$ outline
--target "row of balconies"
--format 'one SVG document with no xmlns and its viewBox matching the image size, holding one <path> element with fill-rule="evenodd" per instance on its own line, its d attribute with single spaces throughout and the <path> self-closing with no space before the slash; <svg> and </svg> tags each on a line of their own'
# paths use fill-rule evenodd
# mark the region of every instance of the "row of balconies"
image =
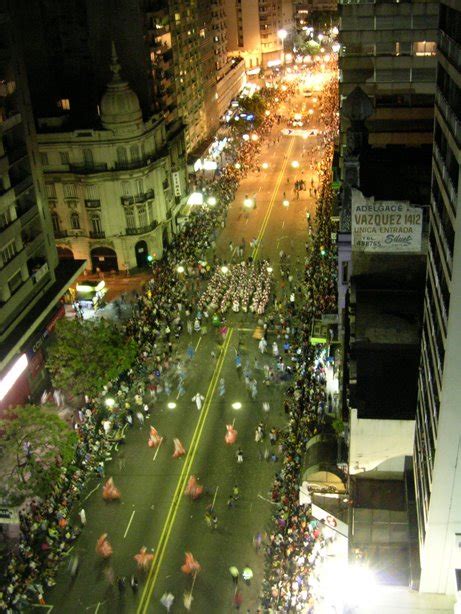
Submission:
<svg viewBox="0 0 461 614">
<path fill-rule="evenodd" d="M 120 196 L 122 206 L 123 205 L 129 205 L 139 203 L 143 203 L 151 199 L 155 199 L 155 193 L 153 189 L 152 189 L 142 194 L 139 194 L 135 196 Z"/>
</svg>

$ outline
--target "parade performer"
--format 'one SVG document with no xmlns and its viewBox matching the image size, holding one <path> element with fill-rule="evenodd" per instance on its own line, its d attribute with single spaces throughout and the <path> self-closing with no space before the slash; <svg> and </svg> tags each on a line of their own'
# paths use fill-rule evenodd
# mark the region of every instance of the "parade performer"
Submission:
<svg viewBox="0 0 461 614">
<path fill-rule="evenodd" d="M 110 543 L 107 538 L 108 533 L 103 533 L 98 539 L 96 545 L 96 552 L 101 558 L 108 559 L 113 553 L 113 549 Z"/>
<path fill-rule="evenodd" d="M 186 574 L 197 573 L 201 570 L 201 566 L 198 562 L 190 552 L 185 552 L 185 562 L 181 567 L 181 571 Z"/>
<path fill-rule="evenodd" d="M 106 482 L 103 487 L 103 491 L 102 496 L 105 501 L 111 501 L 120 500 L 121 496 L 119 489 L 115 486 L 112 476 Z"/>
<path fill-rule="evenodd" d="M 199 485 L 195 476 L 191 475 L 190 477 L 184 493 L 187 496 L 191 496 L 192 499 L 195 500 L 199 498 L 203 492 L 203 486 Z"/>
<path fill-rule="evenodd" d="M 236 431 L 233 425 L 226 425 L 227 432 L 226 433 L 225 438 L 225 442 L 227 445 L 231 445 L 235 443 L 237 439 L 238 431 Z"/>
<path fill-rule="evenodd" d="M 150 428 L 150 433 L 148 443 L 149 447 L 154 448 L 158 447 L 162 442 L 164 438 L 160 436 L 157 431 L 152 425 Z"/>
<path fill-rule="evenodd" d="M 147 571 L 153 562 L 154 556 L 152 553 L 147 553 L 147 549 L 144 545 L 137 554 L 133 558 L 137 563 L 139 570 Z"/>
<path fill-rule="evenodd" d="M 175 448 L 172 457 L 176 459 L 186 454 L 186 451 L 181 442 L 178 438 L 174 438 L 173 441 Z"/>
</svg>

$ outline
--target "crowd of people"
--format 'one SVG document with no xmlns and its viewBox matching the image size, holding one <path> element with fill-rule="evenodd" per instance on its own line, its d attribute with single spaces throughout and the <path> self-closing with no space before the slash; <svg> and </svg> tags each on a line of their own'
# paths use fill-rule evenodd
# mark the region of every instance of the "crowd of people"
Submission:
<svg viewBox="0 0 461 614">
<path fill-rule="evenodd" d="M 85 521 L 84 507 L 86 488 L 92 477 L 104 478 L 105 462 L 111 459 L 125 439 L 126 429 L 132 427 L 135 420 L 142 424 L 149 416 L 148 399 L 155 399 L 162 390 L 168 393 L 172 377 L 177 377 L 179 391 L 184 378 L 184 367 L 174 355 L 174 345 L 185 325 L 206 319 L 206 315 L 193 304 L 192 295 L 208 280 L 210 267 L 205 266 L 207 250 L 214 247 L 219 229 L 224 227 L 228 208 L 233 199 L 240 180 L 252 169 L 260 144 L 260 140 L 250 140 L 233 151 L 234 163 L 226 165 L 211 183 L 200 183 L 206 197 L 215 196 L 217 206 L 193 210 L 180 233 L 174 237 L 162 260 L 155 262 L 152 268 L 152 278 L 137 297 L 133 317 L 125 326 L 125 333 L 137 341 L 139 348 L 138 358 L 132 368 L 115 381 L 108 383 L 96 398 L 86 398 L 73 422 L 78 439 L 73 464 L 61 467 L 61 475 L 46 501 L 37 497 L 25 501 L 20 509 L 19 541 L 15 550 L 10 552 L 0 573 L 0 609 L 10 614 L 25 609 L 29 603 L 45 604 L 45 594 L 54 584 L 57 567 L 68 554 Z M 249 261 L 243 265 L 255 275 L 250 287 L 239 298 L 242 304 L 260 314 L 269 299 L 270 285 L 267 268 Z M 274 114 L 267 114 L 258 129 L 259 136 L 266 134 L 276 120 Z M 276 110 L 277 104 L 273 96 L 268 99 L 268 109 Z M 186 277 L 178 283 L 177 269 L 182 266 Z M 111 584 L 117 582 L 110 567 L 106 576 Z M 74 520 L 76 509 L 80 509 L 80 524 Z M 123 465 L 122 454 L 118 463 Z"/>
<path fill-rule="evenodd" d="M 293 384 L 289 388 L 284 408 L 289 417 L 288 429 L 282 439 L 283 456 L 282 467 L 275 479 L 272 490 L 272 500 L 276 505 L 266 551 L 266 569 L 261 601 L 264 609 L 276 612 L 314 612 L 315 600 L 314 582 L 316 565 L 326 554 L 326 548 L 331 538 L 331 531 L 312 516 L 310 506 L 299 504 L 299 490 L 301 479 L 302 462 L 308 441 L 318 433 L 333 430 L 325 415 L 326 397 L 325 372 L 321 357 L 321 350 L 310 344 L 312 320 L 336 309 L 336 265 L 334 249 L 331 238 L 331 212 L 333 197 L 331 186 L 332 144 L 337 106 L 337 81 L 333 80 L 325 89 L 322 105 L 323 138 L 318 148 L 323 154 L 316 167 L 318 174 L 318 201 L 315 219 L 315 232 L 310 234 L 311 240 L 306 244 L 307 252 L 302 290 L 304 298 L 301 309 L 297 313 L 298 334 L 290 349 L 294 361 L 295 369 Z"/>
</svg>

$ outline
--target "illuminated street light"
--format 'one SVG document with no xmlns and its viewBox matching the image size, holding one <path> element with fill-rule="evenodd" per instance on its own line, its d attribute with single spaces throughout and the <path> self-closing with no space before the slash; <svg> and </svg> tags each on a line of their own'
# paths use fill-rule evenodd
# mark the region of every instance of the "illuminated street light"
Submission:
<svg viewBox="0 0 461 614">
<path fill-rule="evenodd" d="M 265 116 L 270 116 L 270 111 L 268 110 L 265 111 Z"/>
<path fill-rule="evenodd" d="M 251 136 L 251 140 L 256 141 L 260 138 L 259 137 L 256 133 L 253 133 Z"/>
<path fill-rule="evenodd" d="M 214 196 L 210 196 L 209 198 L 208 196 L 207 203 L 208 205 L 213 206 L 217 204 L 217 200 Z"/>
<path fill-rule="evenodd" d="M 287 30 L 283 29 L 279 29 L 281 30 L 278 30 L 277 34 L 282 43 L 282 45 L 281 62 L 283 67 L 285 64 L 285 46 L 284 48 L 285 41 L 286 37 L 287 38 L 288 34 Z"/>
<path fill-rule="evenodd" d="M 308 112 L 309 115 L 313 115 L 314 114 L 314 110 L 313 109 L 309 109 Z"/>
<path fill-rule="evenodd" d="M 338 53 L 340 51 L 341 45 L 338 43 L 334 43 L 332 46 L 332 50 L 334 53 Z"/>
<path fill-rule="evenodd" d="M 176 408 L 176 403 L 174 402 L 168 402 L 167 407 L 169 408 L 167 409 L 172 409 Z"/>
<path fill-rule="evenodd" d="M 267 169 L 269 166 L 270 165 L 266 162 L 263 162 L 261 166 L 262 166 L 263 169 Z"/>
<path fill-rule="evenodd" d="M 288 207 L 289 205 L 289 201 L 288 199 L 284 199 L 282 202 L 282 204 L 284 207 Z"/>
<path fill-rule="evenodd" d="M 247 134 L 243 134 L 242 138 L 244 141 L 248 141 L 250 138 L 251 137 Z"/>
<path fill-rule="evenodd" d="M 299 168 L 300 165 L 298 161 L 295 160 L 291 162 L 291 166 L 294 168 Z"/>
<path fill-rule="evenodd" d="M 236 402 L 232 403 L 232 408 L 236 410 L 238 410 L 242 408 L 242 403 L 240 402 Z"/>
<path fill-rule="evenodd" d="M 246 196 L 243 202 L 244 206 L 247 208 L 252 208 L 254 204 L 254 203 L 253 199 L 247 196 Z"/>
<path fill-rule="evenodd" d="M 241 167 L 240 163 L 236 162 L 238 163 L 235 163 L 234 167 L 237 169 L 240 169 Z"/>
<path fill-rule="evenodd" d="M 221 268 L 221 272 L 224 274 L 227 274 L 229 272 L 229 268 L 225 265 L 224 264 Z"/>
<path fill-rule="evenodd" d="M 177 268 L 177 273 L 182 274 L 186 271 L 185 270 L 184 266 L 180 265 Z"/>
<path fill-rule="evenodd" d="M 268 266 L 266 270 L 267 270 L 268 273 L 272 273 L 273 272 L 273 268 L 270 266 Z"/>
<path fill-rule="evenodd" d="M 114 407 L 115 403 L 115 400 L 112 398 L 108 398 L 106 399 L 105 400 L 105 405 L 109 408 L 110 408 Z"/>
</svg>

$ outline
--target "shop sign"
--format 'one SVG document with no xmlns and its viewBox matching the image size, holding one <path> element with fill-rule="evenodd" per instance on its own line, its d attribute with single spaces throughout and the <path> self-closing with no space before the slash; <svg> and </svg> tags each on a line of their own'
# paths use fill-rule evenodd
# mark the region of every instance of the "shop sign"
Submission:
<svg viewBox="0 0 461 614">
<path fill-rule="evenodd" d="M 179 171 L 176 171 L 172 172 L 172 178 L 173 182 L 174 194 L 176 196 L 182 196 L 181 184 L 180 179 Z"/>
<path fill-rule="evenodd" d="M 353 251 L 381 253 L 410 252 L 421 252 L 421 241 L 423 217 L 422 208 L 412 206 L 404 202 L 394 201 L 354 202 L 354 198 L 351 209 L 352 217 L 352 247 Z"/>
<path fill-rule="evenodd" d="M 19 517 L 18 508 L 0 507 L 0 524 L 19 524 Z"/>
<path fill-rule="evenodd" d="M 33 355 L 40 349 L 44 342 L 54 329 L 58 320 L 62 318 L 65 314 L 65 310 L 63 305 L 60 305 L 59 307 L 47 324 L 34 338 L 31 344 L 29 345 L 30 349 L 28 351 L 29 355 Z"/>
<path fill-rule="evenodd" d="M 343 537 L 348 538 L 348 525 L 344 522 L 331 514 L 317 505 L 313 503 L 312 506 L 312 516 L 327 526 L 331 528 L 343 536 Z"/>
</svg>

